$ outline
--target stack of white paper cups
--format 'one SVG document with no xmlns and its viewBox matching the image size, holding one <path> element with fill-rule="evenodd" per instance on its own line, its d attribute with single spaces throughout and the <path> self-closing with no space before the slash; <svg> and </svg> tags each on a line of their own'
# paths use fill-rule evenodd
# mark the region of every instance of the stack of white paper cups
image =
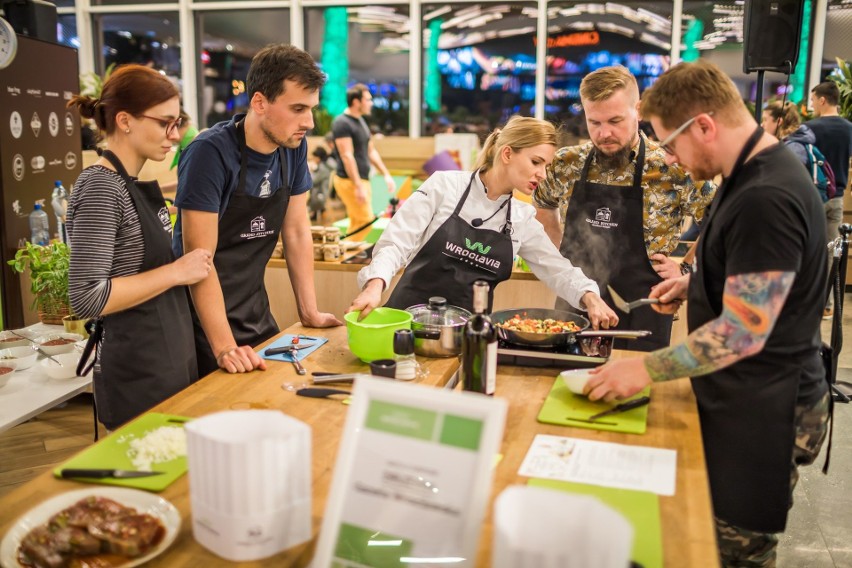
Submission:
<svg viewBox="0 0 852 568">
<path fill-rule="evenodd" d="M 278 411 L 250 410 L 219 412 L 186 423 L 188 460 L 193 533 L 197 541 L 217 555 L 232 561 L 248 561 L 266 557 L 311 539 L 311 432 L 307 425 Z"/>
</svg>

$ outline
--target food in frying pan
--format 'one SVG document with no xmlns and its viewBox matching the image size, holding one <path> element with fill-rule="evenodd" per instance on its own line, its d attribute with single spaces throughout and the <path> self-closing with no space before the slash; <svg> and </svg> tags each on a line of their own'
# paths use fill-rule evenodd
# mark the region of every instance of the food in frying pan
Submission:
<svg viewBox="0 0 852 568">
<path fill-rule="evenodd" d="M 527 318 L 525 313 L 521 314 L 516 314 L 511 318 L 504 322 L 494 324 L 499 327 L 516 332 L 539 333 L 571 333 L 581 331 L 581 327 L 571 321 L 565 321 L 547 318 L 543 319 Z"/>
<path fill-rule="evenodd" d="M 25 536 L 18 552 L 18 560 L 24 566 L 49 567 L 54 568 L 70 566 L 96 566 L 100 567 L 119 566 L 132 558 L 140 556 L 158 544 L 165 535 L 165 527 L 158 518 L 137 511 L 107 498 L 91 496 L 56 514 L 46 524 L 36 527 Z"/>
</svg>

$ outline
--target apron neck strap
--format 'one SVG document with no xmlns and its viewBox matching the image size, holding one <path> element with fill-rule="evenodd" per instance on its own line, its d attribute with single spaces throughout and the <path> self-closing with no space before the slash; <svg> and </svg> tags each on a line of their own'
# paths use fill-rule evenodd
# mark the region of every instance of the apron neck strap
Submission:
<svg viewBox="0 0 852 568">
<path fill-rule="evenodd" d="M 247 170 L 247 145 L 245 133 L 245 117 L 236 123 L 235 124 L 236 133 L 240 154 L 240 164 L 239 179 L 237 189 L 237 194 L 242 194 L 245 189 Z"/>
<path fill-rule="evenodd" d="M 507 236 L 513 234 L 513 230 L 511 218 L 511 201 L 512 197 L 510 194 L 508 198 L 503 204 L 502 203 L 496 212 L 482 222 L 489 220 L 497 214 L 502 207 L 507 207 L 506 222 L 500 231 Z M 479 171 L 477 170 L 472 173 L 469 179 L 468 183 L 464 192 L 456 206 L 453 212 L 453 216 L 458 216 L 466 200 L 469 195 L 472 184 L 475 177 Z"/>
<path fill-rule="evenodd" d="M 109 150 L 104 150 L 102 153 L 102 157 L 112 164 L 119 176 L 124 179 L 126 184 L 128 184 L 133 181 L 131 177 L 128 173 L 126 169 L 118 157 L 114 153 Z"/>
<path fill-rule="evenodd" d="M 459 214 L 469 194 L 473 181 L 475 177 L 479 170 L 472 172 L 464 192 L 456 206 L 453 212 L 453 215 L 456 216 Z"/>
</svg>

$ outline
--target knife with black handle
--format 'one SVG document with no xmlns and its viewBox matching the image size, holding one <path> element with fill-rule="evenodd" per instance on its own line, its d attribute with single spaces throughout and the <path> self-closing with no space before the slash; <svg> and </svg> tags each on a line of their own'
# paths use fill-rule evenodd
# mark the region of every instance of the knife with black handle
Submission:
<svg viewBox="0 0 852 568">
<path fill-rule="evenodd" d="M 107 478 L 124 479 L 146 477 L 163 474 L 165 472 L 153 471 L 138 471 L 114 469 L 79 469 L 67 468 L 60 471 L 61 478 Z"/>
<path fill-rule="evenodd" d="M 619 404 L 605 411 L 590 416 L 588 420 L 595 421 L 600 418 L 624 412 L 646 405 L 650 403 L 650 397 L 644 396 L 627 402 Z"/>
</svg>

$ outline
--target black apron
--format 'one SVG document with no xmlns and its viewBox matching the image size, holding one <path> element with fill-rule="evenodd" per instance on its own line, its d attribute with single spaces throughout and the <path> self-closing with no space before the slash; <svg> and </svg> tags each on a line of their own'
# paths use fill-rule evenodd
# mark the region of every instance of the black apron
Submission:
<svg viewBox="0 0 852 568">
<path fill-rule="evenodd" d="M 97 347 L 97 361 L 94 366 L 94 393 L 97 415 L 107 429 L 113 430 L 185 388 L 198 378 L 188 298 L 185 286 L 174 287 L 139 305 L 102 318 L 90 342 Z M 144 240 L 144 254 L 140 272 L 145 272 L 175 261 L 171 247 L 172 231 L 170 217 L 157 182 L 140 182 L 130 177 L 117 157 L 108 150 L 102 154 L 114 167 L 125 183 L 138 215 Z"/>
<path fill-rule="evenodd" d="M 596 150 L 591 151 L 584 164 L 580 178 L 576 183 L 567 212 L 560 253 L 599 285 L 602 299 L 611 306 L 615 305 L 606 287 L 610 285 L 628 301 L 647 296 L 653 286 L 662 280 L 654 270 L 648 257 L 644 234 L 644 200 L 641 182 L 645 156 L 645 142 L 641 135 L 632 187 L 588 182 L 588 173 Z M 616 339 L 616 348 L 644 351 L 652 351 L 669 345 L 673 316 L 658 313 L 649 307 L 641 307 L 627 314 L 618 311 L 619 323 L 614 329 L 627 330 L 649 330 L 653 334 L 645 338 L 626 340 Z M 572 310 L 571 306 L 561 298 L 557 298 L 556 309 Z"/>
<path fill-rule="evenodd" d="M 290 198 L 290 187 L 284 151 L 279 147 L 280 186 L 271 196 L 264 198 L 246 194 L 247 150 L 243 120 L 235 125 L 240 152 L 241 162 L 238 186 L 219 222 L 218 240 L 214 261 L 223 295 L 228 322 L 237 345 L 258 345 L 278 333 L 279 329 L 272 315 L 264 282 L 265 270 L 279 237 Z M 196 351 L 200 376 L 205 376 L 219 368 L 194 308 L 192 318 L 195 330 Z"/>
<path fill-rule="evenodd" d="M 771 533 L 783 531 L 790 503 L 790 483 L 792 456 L 795 433 L 794 415 L 801 377 L 819 373 L 820 359 L 816 351 L 810 356 L 794 353 L 765 353 L 750 357 L 724 369 L 691 380 L 698 407 L 715 516 L 733 525 L 753 531 Z M 729 177 L 719 186 L 708 216 L 702 226 L 697 248 L 696 269 L 691 278 L 688 292 L 687 319 L 690 332 L 719 317 L 723 309 L 721 297 L 709 298 L 706 279 L 726 276 L 705 274 L 704 265 L 708 244 L 723 238 L 722 228 L 712 221 L 727 208 L 725 198 L 729 192 L 737 191 L 736 178 L 743 164 L 762 136 L 764 129 L 758 128 L 746 143 Z"/>
<path fill-rule="evenodd" d="M 501 232 L 473 227 L 458 215 L 470 192 L 476 171 L 471 176 L 466 188 L 453 213 L 432 236 L 406 267 L 404 273 L 385 305 L 402 310 L 414 305 L 427 303 L 430 296 L 440 295 L 445 297 L 449 304 L 473 311 L 473 283 L 477 280 L 483 280 L 489 283 L 489 312 L 492 308 L 494 289 L 497 284 L 510 278 L 514 257 L 511 235 L 513 231 L 511 219 L 511 195 L 507 204 L 506 223 Z"/>
</svg>

